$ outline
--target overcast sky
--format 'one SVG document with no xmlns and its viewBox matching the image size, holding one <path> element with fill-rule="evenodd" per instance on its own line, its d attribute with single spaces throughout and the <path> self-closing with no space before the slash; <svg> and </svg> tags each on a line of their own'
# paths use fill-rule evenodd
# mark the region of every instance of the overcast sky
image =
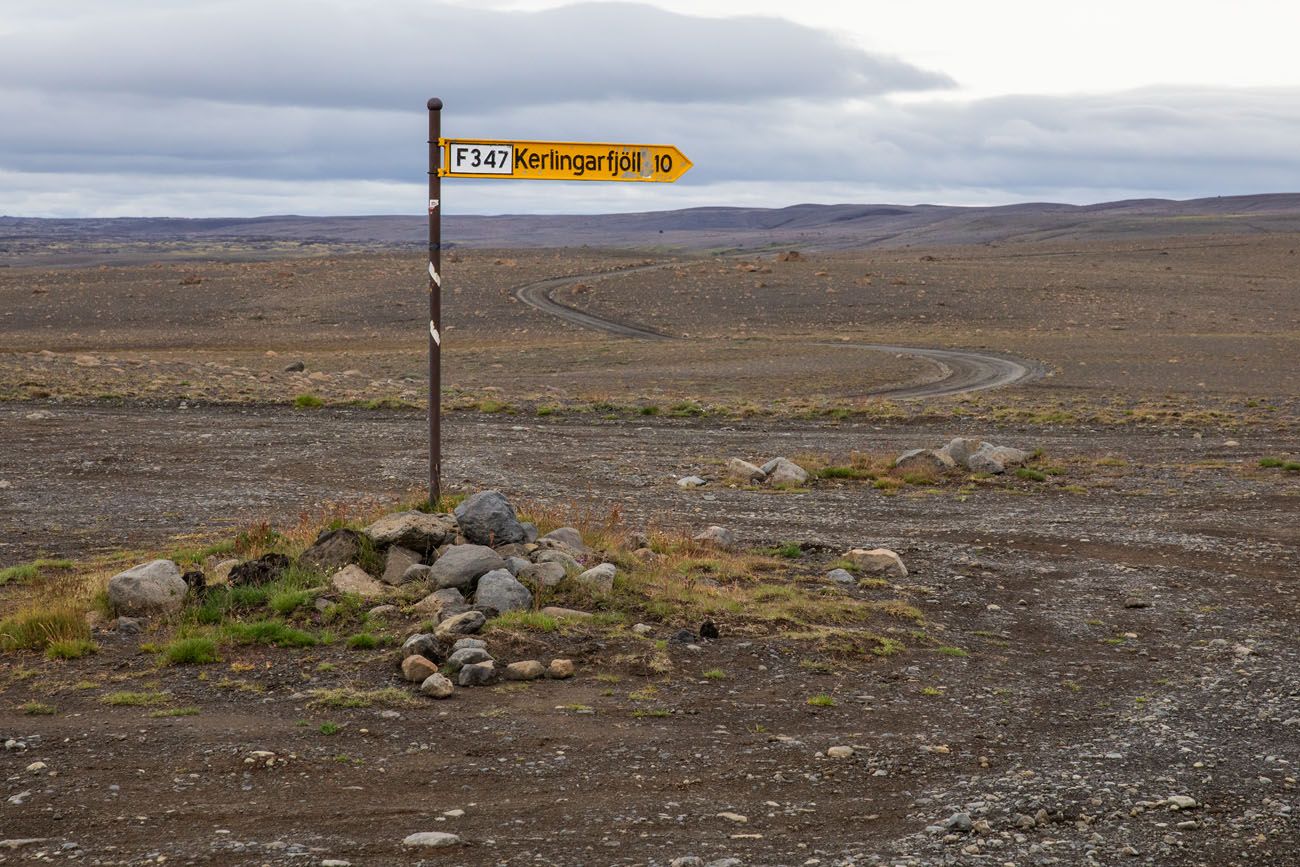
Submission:
<svg viewBox="0 0 1300 867">
<path fill-rule="evenodd" d="M 707 205 L 785 205 L 807 201 L 990 204 L 1043 200 L 1085 203 L 1146 196 L 1174 198 L 1300 190 L 1300 65 L 1294 61 L 1300 5 L 1289 0 L 1219 2 L 1134 0 L 1063 4 L 1027 0 L 880 2 L 656 0 L 652 3 L 428 0 L 0 0 L 0 215 L 87 216 L 423 213 L 427 97 L 443 97 L 445 136 L 672 143 L 696 164 L 677 184 L 447 180 L 442 188 L 447 213 L 631 211 Z"/>
</svg>

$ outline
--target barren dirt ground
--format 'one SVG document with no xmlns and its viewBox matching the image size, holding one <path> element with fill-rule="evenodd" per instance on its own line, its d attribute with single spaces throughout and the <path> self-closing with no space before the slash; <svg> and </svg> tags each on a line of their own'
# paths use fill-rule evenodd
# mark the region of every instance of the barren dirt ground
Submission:
<svg viewBox="0 0 1300 867">
<path fill-rule="evenodd" d="M 1300 693 L 1296 563 L 1300 561 L 1300 476 L 1261 458 L 1300 459 L 1294 381 L 1299 316 L 1290 236 L 1187 252 L 1097 245 L 1062 259 L 1058 248 L 907 251 L 787 262 L 684 261 L 669 295 L 630 276 L 576 283 L 559 301 L 691 339 L 640 343 L 578 330 L 511 301 L 512 288 L 543 277 L 645 263 L 637 254 L 468 254 L 449 347 L 448 481 L 464 488 L 497 487 L 531 508 L 619 515 L 629 527 L 730 525 L 749 549 L 793 543 L 791 580 L 811 587 L 846 547 L 886 545 L 904 557 L 908 578 L 854 593 L 904 598 L 923 615 L 879 622 L 887 653 L 863 653 L 723 619 L 719 641 L 665 645 L 673 667 L 655 674 L 625 660 L 621 643 L 596 628 L 492 637 L 499 658 L 573 657 L 575 679 L 460 690 L 452 701 L 342 708 L 313 702 L 313 689 L 398 685 L 389 649 L 224 647 L 216 665 L 161 667 L 147 646 L 167 633 L 97 631 L 98 654 L 64 662 L 26 651 L 0 655 L 1 839 L 41 838 L 0 849 L 0 863 L 68 860 L 104 864 L 665 864 L 687 856 L 752 865 L 1015 864 L 1293 865 L 1299 862 Z M 327 501 L 400 500 L 421 482 L 425 449 L 419 399 L 421 298 L 396 292 L 411 257 L 365 255 L 334 260 L 7 272 L 0 277 L 3 403 L 0 412 L 0 566 L 47 556 L 89 562 L 117 550 L 166 552 L 180 533 L 223 534 L 266 518 L 283 525 L 328 512 Z M 797 456 L 813 464 L 939 445 L 959 433 L 1042 451 L 1043 478 L 955 479 L 883 490 L 866 481 L 827 478 L 791 492 L 729 487 L 717 481 L 727 457 Z M 1041 361 L 1052 376 L 979 396 L 890 402 L 868 397 L 872 389 L 935 375 L 916 359 L 807 354 L 812 342 L 840 339 L 991 350 Z M 400 840 L 427 829 L 458 833 L 461 846 L 413 854 Z M 0 585 L 5 612 L 41 596 L 38 578 Z M 825 284 L 815 305 L 787 301 L 794 287 Z M 107 703 L 126 689 L 156 696 L 147 707 Z M 296 410 L 288 402 L 309 391 L 335 406 Z M 692 491 L 674 483 L 691 472 L 714 480 Z M 660 639 L 691 622 L 653 622 Z M 346 406 L 383 397 L 397 409 Z"/>
</svg>

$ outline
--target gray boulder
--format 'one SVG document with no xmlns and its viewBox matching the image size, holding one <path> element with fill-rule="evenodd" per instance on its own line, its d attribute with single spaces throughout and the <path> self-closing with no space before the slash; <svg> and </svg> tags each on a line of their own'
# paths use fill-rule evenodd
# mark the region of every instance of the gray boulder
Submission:
<svg viewBox="0 0 1300 867">
<path fill-rule="evenodd" d="M 734 532 L 729 529 L 716 525 L 712 525 L 694 537 L 694 541 L 707 545 L 723 549 L 732 549 L 736 544 L 736 537 Z"/>
<path fill-rule="evenodd" d="M 453 651 L 448 658 L 446 664 L 452 673 L 457 672 L 466 665 L 476 664 L 492 660 L 492 658 L 484 648 L 472 647 L 467 647 Z"/>
<path fill-rule="evenodd" d="M 891 578 L 900 579 L 907 577 L 908 572 L 900 556 L 892 550 L 883 548 L 869 549 L 856 548 L 848 551 L 842 556 L 849 561 L 858 569 L 869 575 L 879 575 Z"/>
<path fill-rule="evenodd" d="M 377 599 L 383 597 L 390 590 L 389 586 L 378 581 L 369 575 L 357 565 L 353 564 L 346 567 L 335 573 L 330 580 L 331 585 L 337 592 L 357 595 L 364 599 Z"/>
<path fill-rule="evenodd" d="M 450 697 L 454 691 L 454 686 L 450 680 L 439 672 L 429 676 L 421 685 L 420 690 L 424 695 L 437 699 L 444 699 Z"/>
<path fill-rule="evenodd" d="M 432 567 L 421 563 L 417 563 L 408 567 L 401 577 L 399 584 L 416 583 L 425 583 L 431 581 Z"/>
<path fill-rule="evenodd" d="M 184 602 L 187 586 L 176 563 L 170 560 L 156 560 L 137 566 L 113 576 L 108 583 L 108 602 L 116 614 L 130 616 L 144 616 L 174 612 L 180 609 Z"/>
<path fill-rule="evenodd" d="M 544 563 L 529 564 L 520 570 L 517 577 L 523 582 L 542 587 L 549 587 L 557 585 L 566 577 L 567 573 L 564 564 L 557 562 L 542 562 Z"/>
<path fill-rule="evenodd" d="M 491 548 L 479 545 L 468 544 L 452 546 L 435 562 L 431 571 L 431 577 L 439 588 L 453 588 L 469 590 L 481 576 L 493 570 L 505 568 L 505 561 Z"/>
<path fill-rule="evenodd" d="M 463 649 L 470 648 L 486 649 L 487 645 L 483 639 L 468 637 L 457 639 L 452 646 L 452 652 L 458 651 Z"/>
<path fill-rule="evenodd" d="M 385 568 L 381 578 L 385 583 L 395 586 L 404 583 L 408 571 L 411 567 L 420 565 L 422 553 L 397 545 L 391 545 L 386 552 Z"/>
<path fill-rule="evenodd" d="M 332 572 L 357 562 L 362 550 L 361 534 L 345 527 L 321 533 L 313 544 L 299 556 L 298 561 L 300 565 L 323 572 Z"/>
<path fill-rule="evenodd" d="M 481 611 L 469 610 L 446 619 L 440 622 L 435 632 L 435 636 L 450 640 L 479 632 L 485 623 L 487 618 Z"/>
<path fill-rule="evenodd" d="M 454 588 L 445 588 L 432 592 L 413 605 L 413 611 L 422 616 L 439 616 L 452 607 L 458 606 L 462 608 L 465 606 L 464 599 L 460 591 Z"/>
<path fill-rule="evenodd" d="M 533 543 L 537 541 L 538 537 L 538 529 L 535 524 L 528 522 L 522 522 L 521 525 L 524 531 L 525 535 L 524 541 L 527 543 Z"/>
<path fill-rule="evenodd" d="M 757 466 L 742 459 L 734 457 L 728 460 L 726 471 L 726 478 L 730 481 L 741 484 L 747 484 L 763 481 L 767 475 L 765 471 Z"/>
<path fill-rule="evenodd" d="M 532 565 L 530 561 L 523 557 L 515 556 L 505 557 L 505 567 L 513 576 L 518 577 L 521 571 Z"/>
<path fill-rule="evenodd" d="M 853 586 L 857 584 L 857 580 L 853 574 L 842 568 L 836 568 L 827 573 L 826 577 L 830 580 L 843 586 Z"/>
<path fill-rule="evenodd" d="M 492 683 L 497 677 L 494 661 L 488 660 L 482 662 L 466 665 L 460 669 L 458 676 L 458 682 L 460 686 L 471 686 L 486 685 Z"/>
<path fill-rule="evenodd" d="M 984 441 L 971 438 L 957 437 L 948 442 L 939 452 L 950 458 L 955 464 L 969 468 L 969 457 L 990 444 Z"/>
<path fill-rule="evenodd" d="M 679 487 L 686 489 L 698 488 L 707 485 L 707 480 L 697 475 L 690 475 L 678 479 L 676 483 Z"/>
<path fill-rule="evenodd" d="M 539 543 L 553 542 L 560 545 L 577 554 L 589 553 L 590 549 L 585 544 L 579 531 L 571 527 L 560 527 L 539 538 Z"/>
<path fill-rule="evenodd" d="M 1029 457 L 1029 453 L 1018 449 L 1002 446 L 994 446 L 987 443 L 968 458 L 967 465 L 972 472 L 982 472 L 996 474 L 1004 473 L 1007 469 L 1025 464 Z"/>
<path fill-rule="evenodd" d="M 783 457 L 778 457 L 765 466 L 767 484 L 774 486 L 799 486 L 805 484 L 809 478 L 809 474 L 802 467 Z"/>
<path fill-rule="evenodd" d="M 479 492 L 469 497 L 455 509 L 455 517 L 464 538 L 474 544 L 493 546 L 522 542 L 526 539 L 526 532 L 508 500 L 499 491 L 490 490 Z"/>
<path fill-rule="evenodd" d="M 915 449 L 903 453 L 894 462 L 893 467 L 906 472 L 938 475 L 955 467 L 955 461 L 946 452 L 923 449 Z"/>
<path fill-rule="evenodd" d="M 598 590 L 602 592 L 609 592 L 612 588 L 617 572 L 617 567 L 611 563 L 602 563 L 576 576 L 578 583 Z"/>
<path fill-rule="evenodd" d="M 582 570 L 581 564 L 571 555 L 563 551 L 551 549 L 552 550 L 543 550 L 535 555 L 535 562 L 539 564 L 554 563 L 561 565 L 568 572 L 574 572 Z"/>
<path fill-rule="evenodd" d="M 429 514 L 417 511 L 388 514 L 364 529 L 364 533 L 378 546 L 398 545 L 418 552 L 426 559 L 441 545 L 453 542 L 457 533 L 456 518 L 447 514 Z"/>
<path fill-rule="evenodd" d="M 529 610 L 533 603 L 533 594 L 504 568 L 488 572 L 479 579 L 475 596 L 475 605 L 489 606 L 501 613 L 514 610 Z"/>
<path fill-rule="evenodd" d="M 400 651 L 401 660 L 411 656 L 422 656 L 435 662 L 442 659 L 441 645 L 438 639 L 431 633 L 418 633 L 408 637 L 404 642 Z"/>
</svg>

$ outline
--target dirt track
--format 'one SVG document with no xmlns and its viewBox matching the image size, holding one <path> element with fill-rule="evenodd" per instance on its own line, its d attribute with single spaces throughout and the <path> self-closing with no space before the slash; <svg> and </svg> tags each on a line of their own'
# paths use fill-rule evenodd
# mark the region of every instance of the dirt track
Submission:
<svg viewBox="0 0 1300 867">
<path fill-rule="evenodd" d="M 846 394 L 841 397 L 884 396 L 901 399 L 952 396 L 1028 382 L 1041 377 L 1047 368 L 1038 362 L 966 350 L 842 342 L 816 344 L 923 359 L 938 368 L 936 375 L 922 382 L 887 386 L 870 390 L 863 395 Z M 669 335 L 638 325 L 601 316 L 554 301 L 553 295 L 559 289 L 612 276 L 623 277 L 630 273 L 664 271 L 669 266 L 653 265 L 626 269 L 615 273 L 601 272 L 549 279 L 520 286 L 514 290 L 515 297 L 537 309 L 579 326 L 622 337 L 652 340 L 672 339 Z"/>
</svg>

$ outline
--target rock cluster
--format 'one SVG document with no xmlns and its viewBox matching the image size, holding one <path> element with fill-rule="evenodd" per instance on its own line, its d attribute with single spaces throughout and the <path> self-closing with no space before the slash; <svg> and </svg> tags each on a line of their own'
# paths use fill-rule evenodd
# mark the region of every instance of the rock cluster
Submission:
<svg viewBox="0 0 1300 867">
<path fill-rule="evenodd" d="M 773 458 L 760 466 L 747 462 L 742 459 L 733 457 L 728 462 L 726 470 L 726 479 L 732 483 L 745 484 L 764 484 L 774 487 L 795 487 L 807 484 L 810 474 L 800 466 L 784 457 Z"/>
<path fill-rule="evenodd" d="M 906 471 L 939 474 L 952 469 L 963 468 L 973 472 L 1000 474 L 1011 468 L 1023 465 L 1031 457 L 1030 453 L 1016 448 L 995 445 L 986 441 L 962 437 L 956 437 L 940 449 L 915 449 L 902 453 L 894 462 L 894 468 Z"/>
<path fill-rule="evenodd" d="M 459 633 L 443 631 L 442 625 L 433 633 L 421 633 L 409 636 L 403 644 L 398 657 L 398 665 L 405 680 L 419 684 L 420 691 L 431 698 L 444 699 L 453 696 L 456 686 L 465 687 L 489 685 L 502 678 L 514 681 L 530 681 L 542 678 L 565 679 L 572 676 L 575 670 L 572 660 L 553 658 L 547 666 L 535 659 L 516 661 L 498 668 L 498 661 L 491 655 L 484 640 Z M 474 632 L 482 625 L 481 616 L 474 623 Z M 467 612 L 455 617 L 462 618 L 479 612 Z"/>
<path fill-rule="evenodd" d="M 297 565 L 329 575 L 325 593 L 347 594 L 378 603 L 390 598 L 399 587 L 404 599 L 418 598 L 411 610 L 432 621 L 441 637 L 474 634 L 490 616 L 534 607 L 534 590 L 571 579 L 601 593 L 611 590 L 619 572 L 614 564 L 601 561 L 574 528 L 559 528 L 539 538 L 536 526 L 520 521 L 512 504 L 500 492 L 489 490 L 470 495 L 451 515 L 408 511 L 385 515 L 361 531 L 345 528 L 324 531 L 297 560 Z M 275 580 L 294 563 L 283 554 L 271 553 L 255 560 L 209 563 L 207 581 L 199 571 L 183 575 L 174 561 L 158 560 L 134 567 L 111 578 L 108 588 L 109 602 L 118 615 L 133 617 L 167 614 L 181 609 L 187 594 L 201 594 L 207 584 L 260 585 Z"/>
</svg>

